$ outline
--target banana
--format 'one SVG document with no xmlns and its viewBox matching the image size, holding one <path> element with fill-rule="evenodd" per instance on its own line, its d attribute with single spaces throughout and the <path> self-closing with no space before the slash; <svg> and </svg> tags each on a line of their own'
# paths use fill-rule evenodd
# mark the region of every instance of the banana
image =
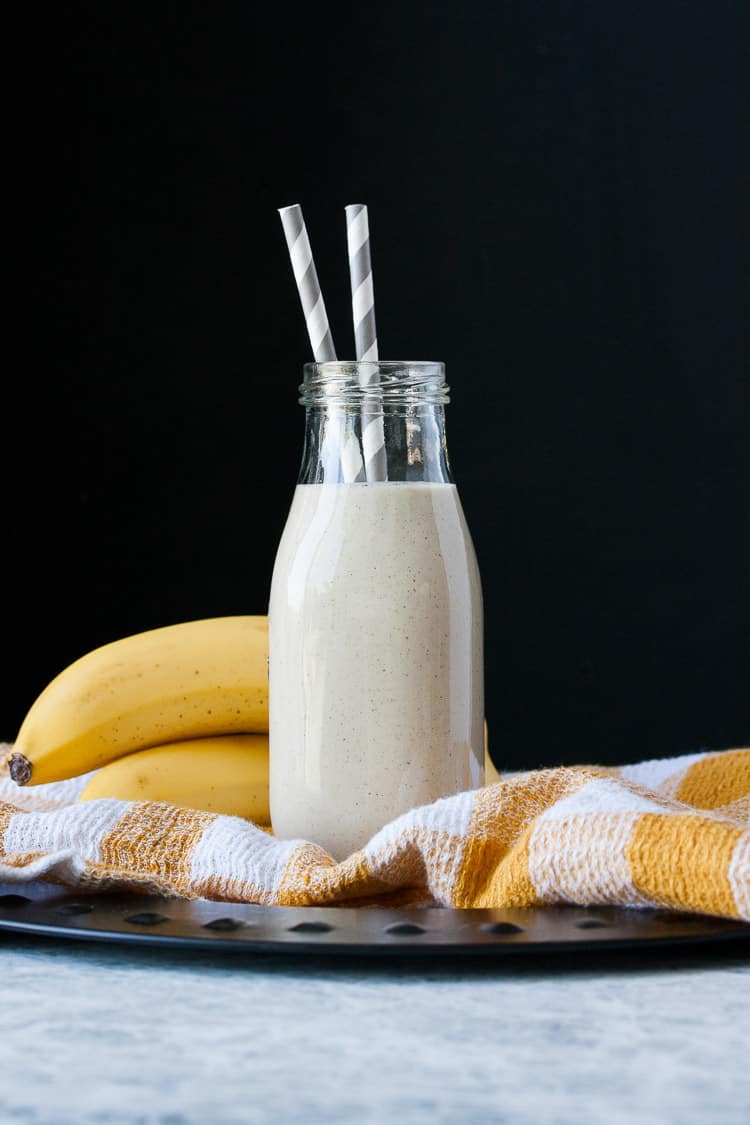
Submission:
<svg viewBox="0 0 750 1125">
<path fill-rule="evenodd" d="M 269 743 L 267 734 L 240 734 L 183 740 L 130 753 L 94 772 L 79 796 L 79 801 L 107 798 L 135 801 L 163 802 L 180 807 L 246 818 L 261 826 L 270 826 L 269 787 Z M 485 741 L 486 785 L 500 779 L 490 759 Z"/>
<path fill-rule="evenodd" d="M 489 785 L 497 783 L 501 778 L 495 766 L 489 753 L 489 741 L 488 724 L 485 718 L 484 723 L 484 761 L 485 775 L 484 784 Z"/>
<path fill-rule="evenodd" d="M 37 697 L 24 718 L 7 762 L 11 778 L 19 785 L 47 783 L 73 777 L 95 769 L 134 751 L 183 739 L 235 733 L 265 733 L 268 729 L 268 625 L 266 616 L 235 615 L 182 622 L 127 636 L 90 651 L 62 670 Z"/>
<path fill-rule="evenodd" d="M 80 794 L 79 802 L 100 798 L 116 798 L 124 800 L 165 802 L 180 807 L 242 817 L 264 826 L 270 824 L 269 795 L 269 759 L 267 734 L 230 734 L 220 736 L 185 740 L 133 752 L 109 763 L 94 773 Z"/>
<path fill-rule="evenodd" d="M 136 751 L 111 762 L 94 772 L 79 796 L 79 801 L 107 798 L 135 801 L 163 802 L 180 807 L 246 818 L 261 826 L 270 826 L 269 787 L 269 743 L 267 734 L 241 734 L 189 739 Z M 485 784 L 491 784 L 500 779 L 488 755 L 485 724 Z"/>
</svg>

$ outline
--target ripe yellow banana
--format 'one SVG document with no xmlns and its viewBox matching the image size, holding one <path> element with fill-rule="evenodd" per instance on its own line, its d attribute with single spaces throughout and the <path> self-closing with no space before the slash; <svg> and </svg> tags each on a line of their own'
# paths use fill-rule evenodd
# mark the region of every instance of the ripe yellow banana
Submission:
<svg viewBox="0 0 750 1125">
<path fill-rule="evenodd" d="M 136 751 L 109 763 L 94 773 L 79 796 L 79 802 L 107 797 L 124 800 L 163 802 L 180 807 L 242 817 L 262 826 L 270 826 L 269 787 L 269 743 L 267 734 L 241 734 L 189 739 Z M 486 785 L 500 779 L 493 766 L 485 742 Z"/>
<path fill-rule="evenodd" d="M 9 774 L 18 785 L 46 783 L 80 775 L 137 750 L 178 740 L 232 733 L 266 733 L 268 728 L 268 628 L 266 616 L 236 615 L 183 622 L 134 634 L 96 648 L 63 669 L 34 700 L 21 726 L 8 761 Z"/>
<path fill-rule="evenodd" d="M 270 825 L 269 798 L 269 759 L 267 734 L 227 735 L 186 740 L 136 751 L 109 763 L 94 773 L 79 796 L 79 801 L 109 797 L 125 800 L 165 802 L 176 806 L 247 818 L 260 825 Z"/>
<path fill-rule="evenodd" d="M 484 725 L 484 763 L 485 771 L 484 784 L 489 785 L 497 783 L 501 778 L 489 754 L 489 744 L 488 725 L 485 718 Z"/>
</svg>

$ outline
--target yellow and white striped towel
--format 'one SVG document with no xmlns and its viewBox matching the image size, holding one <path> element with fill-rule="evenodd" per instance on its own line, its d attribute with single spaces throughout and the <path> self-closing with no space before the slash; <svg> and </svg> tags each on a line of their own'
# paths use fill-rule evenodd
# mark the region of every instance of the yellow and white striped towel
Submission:
<svg viewBox="0 0 750 1125">
<path fill-rule="evenodd" d="M 267 830 L 241 819 L 158 804 L 104 799 L 77 803 L 77 796 L 89 776 L 21 790 L 6 777 L 0 780 L 0 882 L 42 880 L 90 890 L 139 890 L 181 897 L 285 905 L 426 905 L 465 908 L 565 903 L 652 906 L 750 920 L 750 748 L 690 754 L 618 767 L 572 766 L 501 775 L 491 784 L 413 810 L 385 825 L 364 848 L 339 864 L 313 842 L 277 839 Z"/>
</svg>

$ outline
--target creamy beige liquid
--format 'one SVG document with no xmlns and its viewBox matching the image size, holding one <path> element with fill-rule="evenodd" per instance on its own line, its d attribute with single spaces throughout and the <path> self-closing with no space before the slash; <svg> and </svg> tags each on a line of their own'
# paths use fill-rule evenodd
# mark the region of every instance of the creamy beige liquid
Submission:
<svg viewBox="0 0 750 1125">
<path fill-rule="evenodd" d="M 481 585 L 474 550 L 455 485 L 442 483 L 298 484 L 277 553 L 269 600 L 270 808 L 274 835 L 315 841 L 340 860 L 359 848 L 385 823 L 411 808 L 483 784 L 483 619 Z"/>
</svg>

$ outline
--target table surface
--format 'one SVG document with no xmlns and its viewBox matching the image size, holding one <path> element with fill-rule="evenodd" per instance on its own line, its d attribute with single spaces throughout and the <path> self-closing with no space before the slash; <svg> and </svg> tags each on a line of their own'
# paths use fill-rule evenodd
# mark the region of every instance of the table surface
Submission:
<svg viewBox="0 0 750 1125">
<path fill-rule="evenodd" d="M 6 932 L 0 934 L 0 1032 L 3 1042 L 0 1121 L 62 1125 L 285 1123 L 427 1122 L 431 1125 L 494 1122 L 540 1125 L 630 1124 L 747 1125 L 750 1115 L 750 940 L 697 946 L 488 959 L 370 959 L 184 951 L 73 941 Z"/>
</svg>

